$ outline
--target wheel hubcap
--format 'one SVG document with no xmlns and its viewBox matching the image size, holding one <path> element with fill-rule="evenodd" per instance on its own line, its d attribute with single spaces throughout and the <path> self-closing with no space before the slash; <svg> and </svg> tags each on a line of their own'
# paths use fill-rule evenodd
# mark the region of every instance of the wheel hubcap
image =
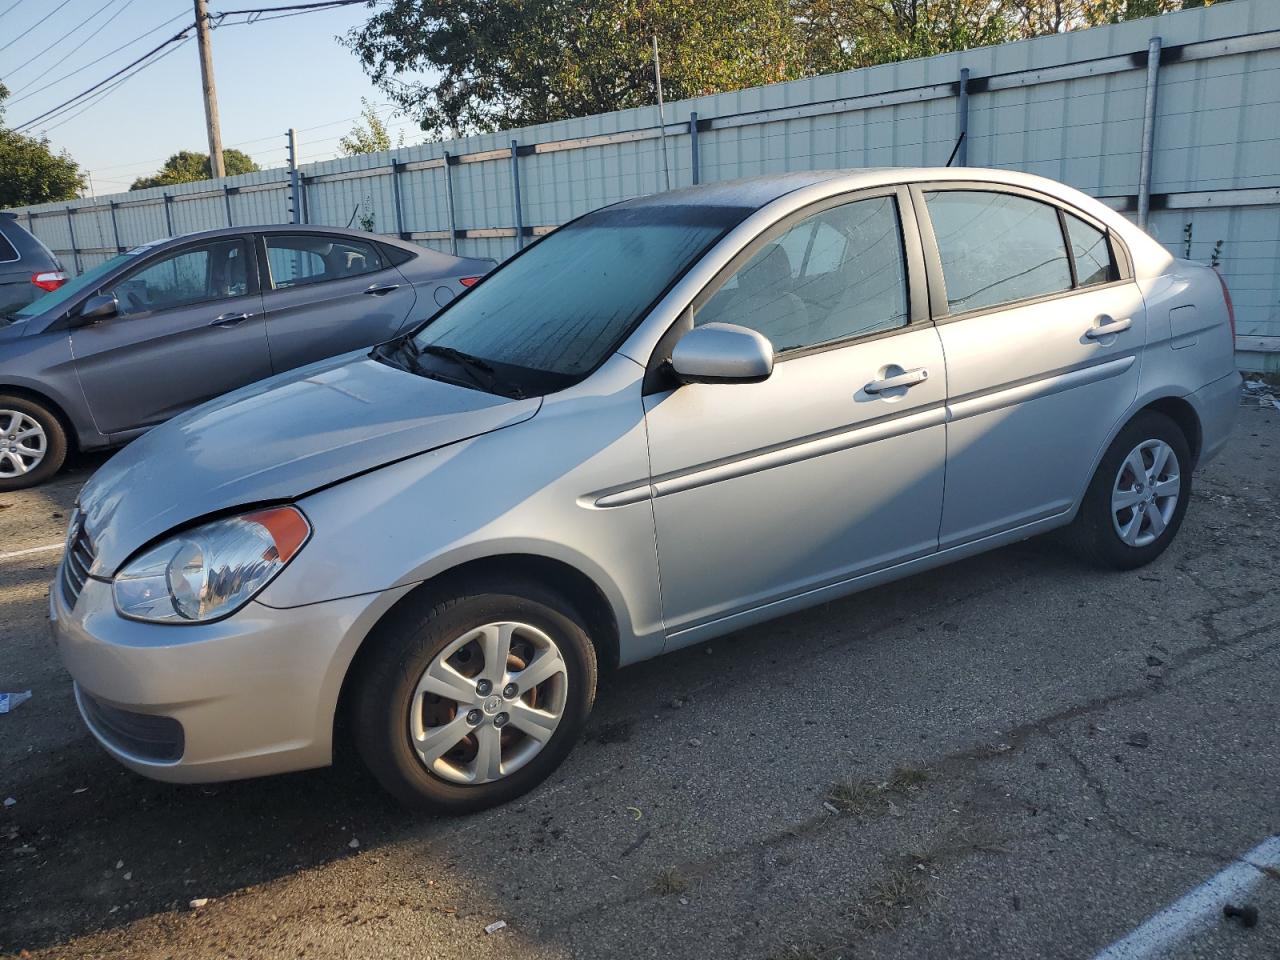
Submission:
<svg viewBox="0 0 1280 960">
<path fill-rule="evenodd" d="M 47 438 L 45 432 L 38 422 L 26 414 L 19 411 L 0 409 L 0 478 L 13 478 L 27 474 L 42 462 L 47 452 Z"/>
<path fill-rule="evenodd" d="M 1171 521 L 1180 497 L 1180 477 L 1178 460 L 1172 448 L 1165 441 L 1150 439 L 1138 444 L 1124 459 L 1115 479 L 1111 501 L 1113 528 L 1125 544 L 1136 547 L 1146 546 L 1162 536 Z"/>
<path fill-rule="evenodd" d="M 499 780 L 524 766 L 545 746 L 559 725 L 567 699 L 567 667 L 557 645 L 547 634 L 528 624 L 506 621 L 483 625 L 460 636 L 441 651 L 420 677 L 408 711 L 409 738 L 422 763 L 434 774 L 452 783 L 479 784 Z"/>
</svg>

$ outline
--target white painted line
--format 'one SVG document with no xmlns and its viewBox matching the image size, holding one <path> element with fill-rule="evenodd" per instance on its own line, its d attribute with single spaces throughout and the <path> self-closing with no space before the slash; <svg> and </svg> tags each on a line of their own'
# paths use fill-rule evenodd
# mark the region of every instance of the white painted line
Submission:
<svg viewBox="0 0 1280 960">
<path fill-rule="evenodd" d="M 1094 960 L 1138 960 L 1165 955 L 1171 945 L 1186 938 L 1195 928 L 1222 917 L 1222 909 L 1229 902 L 1237 901 L 1266 876 L 1261 867 L 1280 868 L 1280 835 L 1269 838 L 1241 857 L 1239 861 L 1214 876 L 1153 916 L 1128 935 L 1097 954 Z"/>
<path fill-rule="evenodd" d="M 0 561 L 10 559 L 46 552 L 58 551 L 60 552 L 64 550 L 64 543 L 56 543 L 5 553 L 0 553 Z"/>
</svg>

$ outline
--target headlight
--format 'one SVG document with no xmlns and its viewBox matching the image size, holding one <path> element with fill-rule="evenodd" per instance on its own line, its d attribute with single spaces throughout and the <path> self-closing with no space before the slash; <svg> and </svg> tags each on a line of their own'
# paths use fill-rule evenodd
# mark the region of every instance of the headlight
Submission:
<svg viewBox="0 0 1280 960">
<path fill-rule="evenodd" d="M 132 619 L 159 622 L 202 622 L 228 616 L 249 601 L 290 561 L 310 536 L 311 529 L 304 515 L 294 507 L 279 507 L 215 521 L 174 536 L 131 560 L 112 582 L 117 612 Z"/>
</svg>

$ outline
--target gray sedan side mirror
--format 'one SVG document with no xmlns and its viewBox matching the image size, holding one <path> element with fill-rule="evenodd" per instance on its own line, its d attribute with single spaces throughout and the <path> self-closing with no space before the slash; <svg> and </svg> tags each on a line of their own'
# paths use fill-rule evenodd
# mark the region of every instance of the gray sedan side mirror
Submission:
<svg viewBox="0 0 1280 960">
<path fill-rule="evenodd" d="M 738 325 L 718 322 L 695 327 L 680 338 L 672 351 L 671 366 L 677 378 L 683 383 L 750 383 L 763 381 L 769 377 L 773 369 L 774 349 L 770 341 L 761 333 Z"/>
<path fill-rule="evenodd" d="M 95 294 L 85 300 L 78 314 L 78 320 L 83 323 L 88 323 L 114 316 L 118 313 L 118 303 L 116 297 L 110 294 Z"/>
</svg>

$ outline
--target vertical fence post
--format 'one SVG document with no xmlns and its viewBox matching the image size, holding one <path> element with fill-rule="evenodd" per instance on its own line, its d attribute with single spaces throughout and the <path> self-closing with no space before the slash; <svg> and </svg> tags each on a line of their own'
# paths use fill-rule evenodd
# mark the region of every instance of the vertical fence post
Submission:
<svg viewBox="0 0 1280 960">
<path fill-rule="evenodd" d="M 229 187 L 224 184 L 222 188 L 225 202 L 227 219 L 227 226 L 230 227 L 234 226 L 234 222 L 232 213 L 231 196 Z"/>
<path fill-rule="evenodd" d="M 524 233 L 521 190 L 519 174 L 518 143 L 514 138 L 511 142 L 511 156 L 510 160 L 513 194 L 514 220 L 516 233 L 516 242 L 517 250 L 523 249 L 524 243 Z"/>
<path fill-rule="evenodd" d="M 124 251 L 120 243 L 120 239 L 116 211 L 117 205 L 117 201 L 111 201 L 109 205 L 111 225 L 112 227 L 114 244 L 117 254 Z"/>
<path fill-rule="evenodd" d="M 299 179 L 300 202 L 301 212 L 301 223 L 306 224 L 310 223 L 309 210 L 309 197 L 307 189 L 307 176 L 300 174 Z"/>
<path fill-rule="evenodd" d="M 392 162 L 392 184 L 396 234 L 399 239 L 408 239 L 405 235 L 402 194 L 400 180 L 401 162 L 393 157 Z"/>
<path fill-rule="evenodd" d="M 34 216 L 29 210 L 27 213 L 27 225 L 28 231 L 34 235 L 35 232 L 34 227 Z"/>
<path fill-rule="evenodd" d="M 1139 227 L 1146 228 L 1149 215 L 1158 79 L 1162 45 L 1162 37 L 1156 36 L 1149 41 L 1145 98 L 1141 145 L 1137 208 L 1137 223 Z"/>
<path fill-rule="evenodd" d="M 444 150 L 447 209 L 451 253 L 456 257 L 458 252 L 456 218 L 452 174 L 452 167 L 458 162 L 449 152 Z"/>
<path fill-rule="evenodd" d="M 80 255 L 77 245 L 74 230 L 72 209 L 69 206 L 65 208 L 73 260 L 77 274 L 82 273 L 82 267 Z"/>
<path fill-rule="evenodd" d="M 296 131 L 293 127 L 287 131 L 287 156 L 290 175 L 290 200 L 289 207 L 291 223 L 298 225 L 301 221 L 301 180 L 297 162 L 297 144 Z"/>
<path fill-rule="evenodd" d="M 174 234 L 174 229 L 171 209 L 172 197 L 167 191 L 163 195 L 163 206 L 165 218 L 167 235 L 171 238 Z"/>
<path fill-rule="evenodd" d="M 691 149 L 692 184 L 696 185 L 700 183 L 700 165 L 699 144 L 698 115 L 695 111 L 690 113 L 689 130 Z"/>
<path fill-rule="evenodd" d="M 967 67 L 960 70 L 958 89 L 956 123 L 956 135 L 957 139 L 956 154 L 956 166 L 967 166 L 968 138 L 969 92 L 968 88 L 970 75 L 970 71 Z"/>
</svg>

